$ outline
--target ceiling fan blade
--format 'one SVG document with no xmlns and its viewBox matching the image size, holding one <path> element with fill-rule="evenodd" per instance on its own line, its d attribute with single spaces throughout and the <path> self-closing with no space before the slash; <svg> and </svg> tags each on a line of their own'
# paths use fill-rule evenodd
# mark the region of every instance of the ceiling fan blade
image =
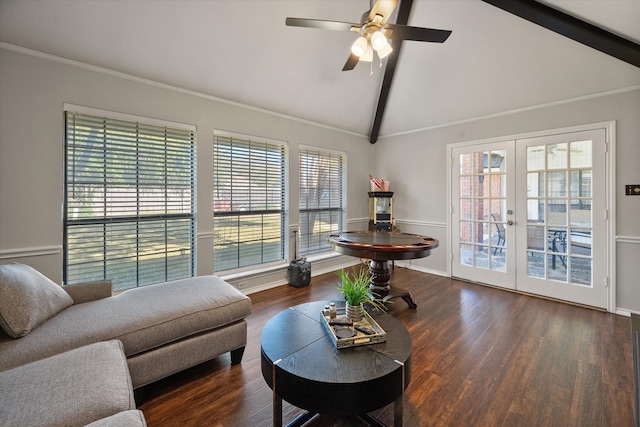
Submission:
<svg viewBox="0 0 640 427">
<path fill-rule="evenodd" d="M 380 15 L 383 17 L 381 25 L 384 25 L 392 14 L 398 3 L 398 0 L 377 0 L 369 14 L 369 21 L 372 21 L 376 15 Z"/>
<path fill-rule="evenodd" d="M 292 26 L 314 28 L 337 31 L 351 31 L 351 28 L 355 26 L 357 29 L 361 28 L 359 24 L 345 22 L 322 20 L 312 19 L 298 18 L 286 17 L 286 26 Z"/>
<path fill-rule="evenodd" d="M 342 70 L 342 71 L 346 71 L 353 70 L 358 63 L 360 58 L 352 53 L 351 53 L 349 57 Z"/>
<path fill-rule="evenodd" d="M 443 43 L 450 35 L 453 31 L 408 26 L 388 24 L 384 26 L 385 30 L 392 30 L 392 32 L 386 36 L 392 40 L 408 40 Z"/>
</svg>

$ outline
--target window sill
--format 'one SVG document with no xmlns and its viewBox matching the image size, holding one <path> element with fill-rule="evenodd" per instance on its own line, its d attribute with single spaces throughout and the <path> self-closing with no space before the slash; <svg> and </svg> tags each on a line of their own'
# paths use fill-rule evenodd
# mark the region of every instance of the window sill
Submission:
<svg viewBox="0 0 640 427">
<path fill-rule="evenodd" d="M 309 262 L 325 260 L 326 259 L 336 258 L 341 256 L 340 254 L 334 251 L 325 251 L 327 252 L 323 252 L 311 254 L 307 256 L 306 257 Z"/>
<path fill-rule="evenodd" d="M 234 270 L 227 272 L 213 272 L 217 275 L 223 280 L 228 281 L 232 281 L 236 279 L 249 277 L 276 271 L 284 269 L 289 265 L 283 261 L 279 261 L 265 265 L 248 267 L 248 268 Z"/>
</svg>

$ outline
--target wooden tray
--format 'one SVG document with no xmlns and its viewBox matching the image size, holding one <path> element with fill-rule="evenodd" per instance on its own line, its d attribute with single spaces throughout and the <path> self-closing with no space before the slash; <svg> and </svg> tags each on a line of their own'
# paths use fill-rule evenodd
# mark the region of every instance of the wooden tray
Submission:
<svg viewBox="0 0 640 427">
<path fill-rule="evenodd" d="M 334 344 L 338 349 L 366 345 L 381 343 L 386 341 L 387 334 L 377 322 L 365 311 L 364 316 L 362 320 L 354 323 L 352 327 L 346 326 L 333 326 L 329 324 L 330 318 L 320 312 L 320 316 Z M 339 332 L 340 328 L 349 328 L 356 334 L 347 338 L 341 338 L 336 335 L 336 328 Z M 362 326 L 371 329 L 377 333 L 369 335 L 354 328 L 355 326 Z M 343 308 L 338 310 L 336 320 L 346 321 L 347 317 Z"/>
</svg>

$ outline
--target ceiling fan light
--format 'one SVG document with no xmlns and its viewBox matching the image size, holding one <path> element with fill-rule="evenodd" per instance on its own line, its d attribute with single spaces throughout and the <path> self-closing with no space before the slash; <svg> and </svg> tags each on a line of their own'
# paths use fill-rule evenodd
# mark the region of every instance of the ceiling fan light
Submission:
<svg viewBox="0 0 640 427">
<path fill-rule="evenodd" d="M 366 52 L 368 45 L 367 39 L 366 38 L 361 36 L 354 42 L 351 48 L 351 52 L 356 56 L 358 57 L 362 57 Z"/>
<path fill-rule="evenodd" d="M 371 44 L 374 50 L 378 51 L 388 45 L 386 36 L 381 32 L 383 31 L 375 31 L 371 36 Z"/>
<path fill-rule="evenodd" d="M 377 53 L 380 59 L 382 59 L 388 56 L 393 50 L 393 49 L 388 42 L 386 42 L 384 47 L 378 50 Z"/>
<path fill-rule="evenodd" d="M 360 58 L 360 61 L 367 62 L 372 62 L 373 60 L 373 50 L 371 46 L 372 45 L 367 45 L 366 49 L 364 53 Z"/>
</svg>

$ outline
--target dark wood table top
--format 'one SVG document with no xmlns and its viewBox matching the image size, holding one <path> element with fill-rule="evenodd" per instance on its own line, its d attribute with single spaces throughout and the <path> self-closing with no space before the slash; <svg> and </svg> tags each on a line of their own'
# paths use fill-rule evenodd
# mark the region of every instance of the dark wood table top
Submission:
<svg viewBox="0 0 640 427">
<path fill-rule="evenodd" d="M 267 383 L 280 397 L 291 404 L 310 411 L 341 416 L 367 413 L 395 401 L 410 382 L 412 341 L 408 331 L 400 321 L 385 313 L 372 313 L 372 316 L 387 333 L 387 342 L 337 349 L 331 339 L 321 317 L 322 308 L 329 302 L 318 301 L 292 307 L 277 314 L 265 325 L 261 336 L 262 374 Z M 345 302 L 335 302 L 339 305 Z"/>
<path fill-rule="evenodd" d="M 328 241 L 333 245 L 335 250 L 341 254 L 377 260 L 400 260 L 422 258 L 430 255 L 431 250 L 439 246 L 439 240 L 414 234 L 383 231 L 352 231 L 329 235 Z"/>
</svg>

